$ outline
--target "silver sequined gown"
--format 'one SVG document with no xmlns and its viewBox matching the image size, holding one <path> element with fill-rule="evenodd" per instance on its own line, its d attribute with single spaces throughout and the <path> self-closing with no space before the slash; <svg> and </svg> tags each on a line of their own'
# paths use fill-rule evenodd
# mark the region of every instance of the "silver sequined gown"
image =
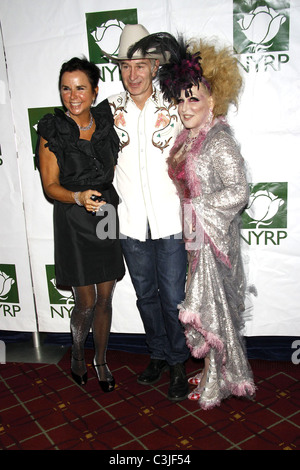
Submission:
<svg viewBox="0 0 300 470">
<path fill-rule="evenodd" d="M 239 224 L 241 212 L 248 200 L 248 186 L 245 174 L 243 158 L 227 124 L 219 119 L 209 132 L 199 137 L 188 154 L 181 161 L 176 159 L 184 147 L 184 141 L 187 135 L 187 130 L 179 136 L 170 154 L 169 161 L 169 174 L 176 185 L 181 198 L 187 250 L 190 256 L 191 277 L 188 284 L 185 301 L 179 306 L 180 312 L 179 317 L 185 328 L 187 343 L 194 358 L 210 357 L 210 364 L 206 384 L 199 400 L 200 408 L 207 409 L 219 405 L 222 400 L 231 395 L 251 397 L 256 391 L 240 331 L 242 326 L 241 316 L 244 310 L 244 301 L 245 285 L 240 250 Z M 193 241 L 187 232 L 190 228 L 195 236 Z"/>
</svg>

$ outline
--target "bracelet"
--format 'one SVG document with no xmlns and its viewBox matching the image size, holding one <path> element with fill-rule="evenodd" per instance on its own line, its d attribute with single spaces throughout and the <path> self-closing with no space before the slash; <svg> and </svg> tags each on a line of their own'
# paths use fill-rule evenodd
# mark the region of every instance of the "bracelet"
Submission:
<svg viewBox="0 0 300 470">
<path fill-rule="evenodd" d="M 80 203 L 79 199 L 79 196 L 80 192 L 75 192 L 74 195 L 74 199 L 77 205 L 80 206 L 84 206 Z"/>
</svg>

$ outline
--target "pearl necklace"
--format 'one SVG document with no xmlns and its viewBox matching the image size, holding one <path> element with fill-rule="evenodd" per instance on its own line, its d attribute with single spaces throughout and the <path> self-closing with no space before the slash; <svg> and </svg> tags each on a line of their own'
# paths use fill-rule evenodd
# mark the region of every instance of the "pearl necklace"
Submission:
<svg viewBox="0 0 300 470">
<path fill-rule="evenodd" d="M 76 123 L 80 131 L 86 131 L 90 130 L 93 124 L 93 117 L 91 113 L 90 114 L 90 121 L 88 125 L 89 126 L 83 127 Z M 66 114 L 69 118 L 70 117 L 70 113 L 68 110 Z"/>
</svg>

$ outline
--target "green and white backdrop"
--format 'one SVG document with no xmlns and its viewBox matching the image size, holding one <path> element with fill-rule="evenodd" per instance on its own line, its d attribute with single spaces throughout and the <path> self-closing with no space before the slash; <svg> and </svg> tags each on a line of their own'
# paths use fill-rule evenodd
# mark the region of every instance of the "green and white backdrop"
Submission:
<svg viewBox="0 0 300 470">
<path fill-rule="evenodd" d="M 53 256 L 52 204 L 44 196 L 34 158 L 37 121 L 47 112 L 60 105 L 57 81 L 61 64 L 72 57 L 84 55 L 98 64 L 101 74 L 99 102 L 111 94 L 123 89 L 117 67 L 107 62 L 101 55 L 100 48 L 117 55 L 120 32 L 126 23 L 143 23 L 150 32 L 164 31 L 184 33 L 187 38 L 194 37 L 218 38 L 220 42 L 234 46 L 245 80 L 245 85 L 238 112 L 231 110 L 229 117 L 248 167 L 251 198 L 243 217 L 242 242 L 245 265 L 249 283 L 254 286 L 256 295 L 251 295 L 252 314 L 246 324 L 246 336 L 300 336 L 300 294 L 299 277 L 300 255 L 300 173 L 298 164 L 300 141 L 300 0 L 243 1 L 237 0 L 136 0 L 0 0 L 1 35 L 0 40 L 0 221 L 0 329 L 18 331 L 69 332 L 69 319 L 73 306 L 72 291 L 56 289 Z M 118 285 L 115 293 L 112 332 L 143 333 L 143 327 L 135 303 L 133 289 L 128 274 Z"/>
</svg>

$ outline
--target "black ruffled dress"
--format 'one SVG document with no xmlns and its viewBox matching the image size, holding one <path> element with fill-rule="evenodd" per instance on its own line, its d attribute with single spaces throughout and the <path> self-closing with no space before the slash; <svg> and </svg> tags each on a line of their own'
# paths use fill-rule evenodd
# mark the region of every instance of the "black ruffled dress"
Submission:
<svg viewBox="0 0 300 470">
<path fill-rule="evenodd" d="M 112 184 L 114 173 L 114 167 L 117 163 L 119 144 L 119 140 L 113 126 L 113 118 L 107 99 L 91 110 L 96 124 L 96 128 L 91 141 L 80 139 L 78 125 L 60 109 L 55 109 L 55 115 L 47 114 L 39 121 L 38 128 L 39 139 L 37 144 L 36 157 L 37 166 L 39 167 L 39 143 L 41 135 L 48 143 L 49 150 L 56 155 L 60 173 L 60 182 L 62 186 L 71 191 L 81 191 L 93 189 L 102 193 L 107 202 L 102 212 L 98 211 L 94 216 L 83 207 L 73 204 L 54 201 L 54 240 L 56 281 L 57 285 L 66 286 L 84 286 L 122 278 L 125 272 L 124 263 L 119 240 L 119 227 L 117 209 L 119 198 Z"/>
</svg>

